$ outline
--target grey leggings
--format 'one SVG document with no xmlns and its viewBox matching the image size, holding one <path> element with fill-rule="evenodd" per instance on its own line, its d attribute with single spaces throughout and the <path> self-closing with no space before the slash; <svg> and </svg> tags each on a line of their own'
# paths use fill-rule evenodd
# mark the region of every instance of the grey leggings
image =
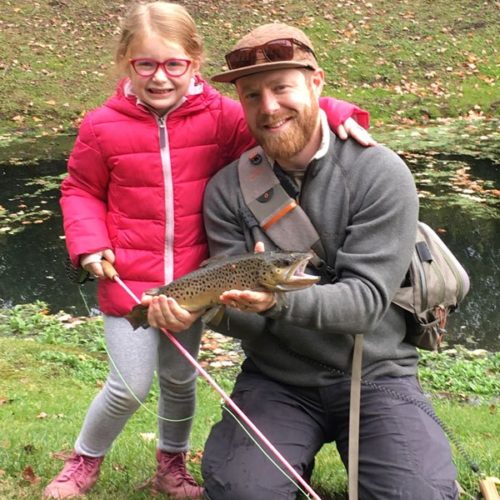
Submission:
<svg viewBox="0 0 500 500">
<path fill-rule="evenodd" d="M 118 317 L 104 316 L 104 328 L 107 347 L 110 357 L 110 372 L 104 387 L 92 402 L 75 445 L 75 449 L 77 453 L 95 457 L 104 455 L 130 418 L 140 405 L 136 398 L 143 402 L 149 393 L 155 370 L 158 374 L 160 392 L 158 413 L 159 437 L 159 449 L 169 452 L 187 451 L 193 415 L 195 410 L 195 393 L 196 371 L 162 332 L 154 328 L 133 330 L 126 319 Z M 175 335 L 184 347 L 196 358 L 198 352 L 202 330 L 201 322 L 197 321 L 190 329 Z"/>
</svg>

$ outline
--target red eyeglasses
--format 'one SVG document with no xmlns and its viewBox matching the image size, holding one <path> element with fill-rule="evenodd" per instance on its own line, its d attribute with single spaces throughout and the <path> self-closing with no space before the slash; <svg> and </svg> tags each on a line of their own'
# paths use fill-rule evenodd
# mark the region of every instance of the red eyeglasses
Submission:
<svg viewBox="0 0 500 500">
<path fill-rule="evenodd" d="M 135 59 L 130 59 L 129 61 L 135 72 L 140 76 L 145 78 L 153 76 L 157 71 L 160 66 L 169 77 L 179 77 L 184 75 L 187 71 L 192 61 L 185 59 L 178 59 L 174 58 L 165 60 L 166 61 L 161 62 L 148 58 L 139 58 Z"/>
<path fill-rule="evenodd" d="M 268 62 L 272 62 L 293 60 L 294 56 L 294 47 L 296 46 L 307 52 L 311 53 L 315 57 L 314 51 L 305 44 L 293 38 L 284 38 L 270 41 L 264 44 L 258 46 L 241 48 L 228 53 L 225 57 L 229 69 L 237 69 L 248 66 L 252 66 L 256 63 L 257 53 L 259 49 Z"/>
</svg>

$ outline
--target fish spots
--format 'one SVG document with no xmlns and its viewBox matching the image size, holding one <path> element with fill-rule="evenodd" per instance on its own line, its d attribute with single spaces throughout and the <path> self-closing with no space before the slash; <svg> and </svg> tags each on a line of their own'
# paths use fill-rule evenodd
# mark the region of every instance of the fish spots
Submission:
<svg viewBox="0 0 500 500">
<path fill-rule="evenodd" d="M 263 252 L 254 254 L 248 254 L 220 259 L 201 268 L 163 287 L 147 292 L 154 295 L 162 294 L 172 297 L 182 306 L 191 311 L 198 310 L 218 303 L 219 296 L 225 291 L 233 289 L 244 290 L 286 290 L 287 283 L 293 279 L 294 270 L 303 265 L 310 258 L 306 253 Z M 309 286 L 315 282 L 311 277 L 312 281 L 305 280 L 293 289 L 297 289 Z"/>
</svg>

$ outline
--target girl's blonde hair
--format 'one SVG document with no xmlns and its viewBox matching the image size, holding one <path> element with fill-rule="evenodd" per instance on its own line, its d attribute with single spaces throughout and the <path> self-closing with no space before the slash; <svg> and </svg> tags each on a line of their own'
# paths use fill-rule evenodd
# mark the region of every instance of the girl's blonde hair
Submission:
<svg viewBox="0 0 500 500">
<path fill-rule="evenodd" d="M 127 64 L 126 56 L 130 46 L 134 42 L 150 34 L 155 34 L 180 45 L 191 58 L 201 64 L 203 57 L 203 41 L 192 18 L 184 7 L 178 4 L 161 1 L 156 1 L 148 3 L 143 1 L 134 3 L 122 20 L 121 32 L 115 55 L 115 62 L 119 71 L 124 72 Z"/>
</svg>

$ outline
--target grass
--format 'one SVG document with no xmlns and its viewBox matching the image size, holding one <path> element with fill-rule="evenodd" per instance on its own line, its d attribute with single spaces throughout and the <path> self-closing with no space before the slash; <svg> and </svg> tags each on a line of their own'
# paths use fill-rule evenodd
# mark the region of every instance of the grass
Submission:
<svg viewBox="0 0 500 500">
<path fill-rule="evenodd" d="M 60 469 L 62 463 L 53 453 L 70 451 L 90 402 L 96 394 L 107 374 L 107 364 L 103 350 L 100 317 L 80 322 L 62 313 L 55 315 L 48 314 L 43 302 L 0 310 L 0 349 L 3 355 L 0 361 L 0 428 L 8 430 L 0 435 L 0 490 L 2 498 L 27 499 L 40 497 L 43 488 Z M 496 405 L 500 384 L 498 375 L 500 354 L 474 353 L 460 349 L 446 356 L 442 354 L 423 353 L 420 374 L 425 390 L 430 393 L 437 413 L 456 436 L 455 440 L 487 475 L 500 476 L 497 458 L 500 453 L 500 429 Z M 145 405 L 132 418 L 109 452 L 103 466 L 102 478 L 95 489 L 88 495 L 88 499 L 134 499 L 149 498 L 149 490 L 137 490 L 154 472 L 157 390 L 155 386 Z M 189 468 L 200 482 L 200 458 L 209 429 L 220 418 L 220 396 L 200 378 L 198 386 L 198 407 L 194 421 Z M 326 445 L 319 453 L 313 477 L 313 485 L 324 500 L 341 499 L 346 489 L 346 474 L 333 445 Z M 233 346 L 209 333 L 203 344 L 200 359 L 227 393 L 231 390 L 238 363 L 229 353 Z M 478 492 L 478 479 L 454 443 L 455 461 L 459 471 L 459 481 L 470 496 Z M 214 368 L 223 364 L 227 368 Z"/>
<path fill-rule="evenodd" d="M 495 1 L 460 0 L 453 2 L 442 0 L 361 1 L 341 0 L 300 1 L 296 0 L 269 0 L 260 2 L 219 0 L 212 2 L 188 0 L 182 2 L 192 14 L 206 42 L 206 61 L 203 72 L 208 77 L 221 69 L 224 55 L 240 37 L 253 27 L 267 22 L 282 21 L 301 27 L 310 37 L 327 76 L 326 94 L 356 102 L 370 111 L 375 124 L 425 123 L 430 119 L 476 115 L 493 116 L 499 106 L 495 83 L 499 76 L 498 55 L 498 23 L 500 15 Z M 20 0 L 5 2 L 0 23 L 0 43 L 3 49 L 0 58 L 0 94 L 2 102 L 0 113 L 0 142 L 14 135 L 26 136 L 74 132 L 83 113 L 101 103 L 113 91 L 115 79 L 112 57 L 119 21 L 130 2 L 87 0 L 36 2 Z M 219 86 L 225 93 L 232 90 L 226 86 Z"/>
</svg>

